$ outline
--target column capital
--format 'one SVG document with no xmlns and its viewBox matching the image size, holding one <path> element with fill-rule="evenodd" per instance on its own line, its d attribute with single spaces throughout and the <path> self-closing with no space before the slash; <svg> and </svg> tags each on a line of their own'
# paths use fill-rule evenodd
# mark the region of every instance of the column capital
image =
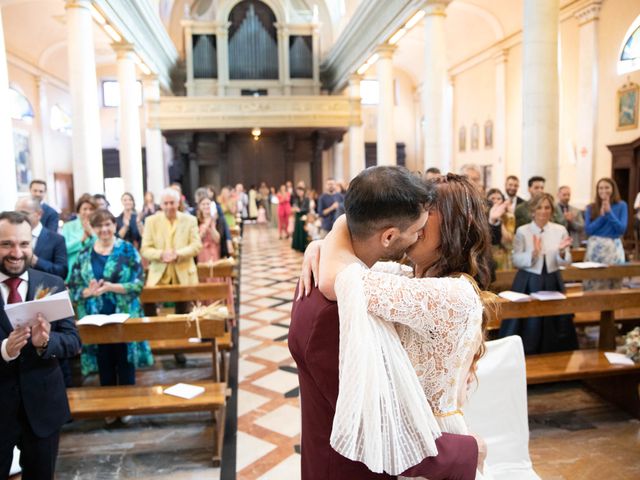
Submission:
<svg viewBox="0 0 640 480">
<path fill-rule="evenodd" d="M 363 79 L 363 75 L 360 75 L 356 73 L 349 75 L 348 80 L 349 85 L 356 84 L 360 84 L 361 80 Z"/>
<path fill-rule="evenodd" d="M 116 54 L 118 60 L 128 59 L 132 59 L 132 55 L 135 51 L 135 47 L 133 44 L 125 42 L 121 42 L 117 43 L 112 43 L 111 45 Z"/>
<path fill-rule="evenodd" d="M 508 57 L 508 53 L 509 53 L 508 49 L 500 49 L 493 54 L 493 58 L 496 64 L 498 64 L 507 63 Z"/>
<path fill-rule="evenodd" d="M 90 10 L 90 9 L 92 2 L 91 0 L 66 0 L 65 5 L 65 9 L 76 8 L 80 8 Z"/>
<path fill-rule="evenodd" d="M 380 44 L 375 50 L 375 53 L 379 55 L 379 59 L 392 59 L 393 55 L 397 48 L 395 45 L 384 44 Z"/>
<path fill-rule="evenodd" d="M 602 4 L 602 0 L 592 0 L 586 5 L 575 12 L 575 16 L 578 21 L 578 25 L 582 26 L 593 21 L 597 21 L 599 19 L 599 15 L 601 8 Z"/>
<path fill-rule="evenodd" d="M 446 16 L 446 9 L 451 1 L 449 0 L 426 0 L 423 4 L 422 8 L 425 12 L 425 16 Z"/>
</svg>

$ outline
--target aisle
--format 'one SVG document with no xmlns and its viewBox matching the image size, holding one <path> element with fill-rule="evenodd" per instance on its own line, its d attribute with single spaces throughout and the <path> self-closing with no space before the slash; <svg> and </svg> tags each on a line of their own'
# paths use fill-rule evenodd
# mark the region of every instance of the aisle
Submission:
<svg viewBox="0 0 640 480">
<path fill-rule="evenodd" d="M 287 338 L 292 300 L 301 262 L 302 255 L 292 250 L 288 241 L 278 240 L 276 230 L 258 225 L 248 225 L 245 232 L 243 245 L 240 295 L 239 386 L 238 407 L 237 480 L 262 479 L 281 479 L 294 480 L 300 477 L 299 469 L 300 457 L 296 450 L 299 444 L 300 418 L 298 382 L 295 366 L 287 348 Z"/>
</svg>

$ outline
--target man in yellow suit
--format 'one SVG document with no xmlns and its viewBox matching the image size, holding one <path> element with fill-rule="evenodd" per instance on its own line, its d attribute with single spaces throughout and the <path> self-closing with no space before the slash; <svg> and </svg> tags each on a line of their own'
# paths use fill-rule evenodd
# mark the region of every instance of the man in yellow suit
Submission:
<svg viewBox="0 0 640 480">
<path fill-rule="evenodd" d="M 179 212 L 180 196 L 174 189 L 168 188 L 161 193 L 161 211 L 147 218 L 145 224 L 140 254 L 150 262 L 146 285 L 190 285 L 199 283 L 195 258 L 202 247 L 196 218 L 190 214 Z M 176 303 L 176 313 L 186 313 L 187 307 L 186 303 Z M 184 355 L 176 354 L 176 360 L 180 363 L 184 363 Z"/>
</svg>

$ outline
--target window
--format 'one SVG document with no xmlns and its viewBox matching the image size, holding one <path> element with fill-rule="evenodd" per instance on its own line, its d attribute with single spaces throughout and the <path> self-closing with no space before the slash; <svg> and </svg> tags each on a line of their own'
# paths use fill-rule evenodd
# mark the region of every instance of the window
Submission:
<svg viewBox="0 0 640 480">
<path fill-rule="evenodd" d="M 66 134 L 71 136 L 72 130 L 72 123 L 70 115 L 63 110 L 57 103 L 51 108 L 50 119 L 50 128 L 54 131 Z"/>
<path fill-rule="evenodd" d="M 102 82 L 102 87 L 103 107 L 119 107 L 120 103 L 119 83 L 114 80 L 108 80 Z M 137 91 L 137 103 L 139 107 L 142 106 L 142 83 L 139 81 L 137 81 L 138 88 Z"/>
<path fill-rule="evenodd" d="M 361 103 L 364 105 L 377 105 L 379 102 L 379 85 L 377 80 L 362 80 L 360 83 L 360 89 Z"/>
<path fill-rule="evenodd" d="M 617 69 L 620 75 L 631 72 L 636 70 L 640 70 L 640 16 L 638 16 L 632 24 L 624 38 L 619 57 Z"/>
<path fill-rule="evenodd" d="M 11 118 L 31 123 L 34 117 L 33 109 L 27 97 L 14 88 L 10 87 L 8 92 L 9 102 L 9 110 Z"/>
</svg>

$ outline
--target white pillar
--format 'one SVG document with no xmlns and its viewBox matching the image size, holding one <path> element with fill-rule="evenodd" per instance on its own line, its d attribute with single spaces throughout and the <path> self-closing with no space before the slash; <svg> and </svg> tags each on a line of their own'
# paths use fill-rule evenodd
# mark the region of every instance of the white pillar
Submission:
<svg viewBox="0 0 640 480">
<path fill-rule="evenodd" d="M 341 140 L 341 142 L 336 142 L 333 147 L 333 178 L 337 180 L 344 180 L 344 144 Z"/>
<path fill-rule="evenodd" d="M 38 94 L 38 101 L 36 113 L 36 122 L 38 126 L 39 132 L 38 150 L 37 155 L 34 155 L 33 172 L 33 178 L 38 178 L 48 182 L 47 155 L 50 152 L 48 142 L 50 127 L 50 120 L 48 100 L 46 89 L 48 83 L 45 77 L 39 76 L 35 78 Z M 52 188 L 52 184 L 48 183 L 48 189 Z"/>
<path fill-rule="evenodd" d="M 277 38 L 279 55 L 279 82 L 282 89 L 282 95 L 291 95 L 291 83 L 289 57 L 289 31 L 286 24 L 276 24 L 277 30 Z"/>
<path fill-rule="evenodd" d="M 320 51 L 320 24 L 314 23 L 312 31 L 312 48 L 313 82 L 313 89 L 314 95 L 320 95 L 321 84 L 320 77 L 320 64 L 321 60 Z"/>
<path fill-rule="evenodd" d="M 425 7 L 424 30 L 424 64 L 425 68 L 423 76 L 422 93 L 422 110 L 424 114 L 422 129 L 424 148 L 424 161 L 423 170 L 433 167 L 439 168 L 443 173 L 451 170 L 451 163 L 448 145 L 452 141 L 451 134 L 451 128 L 447 128 L 447 118 L 451 118 L 451 115 L 447 115 L 447 90 L 448 78 L 446 58 L 446 43 L 444 25 L 446 15 L 445 11 L 449 1 L 429 1 Z"/>
<path fill-rule="evenodd" d="M 349 181 L 359 174 L 365 167 L 365 157 L 364 134 L 362 120 L 360 117 L 357 122 L 350 125 L 348 133 L 349 141 L 349 175 L 347 180 Z M 352 103 L 360 102 L 360 83 L 361 77 L 357 75 L 352 75 L 349 79 L 348 95 Z"/>
<path fill-rule="evenodd" d="M 376 69 L 379 88 L 379 99 L 377 117 L 377 143 L 376 147 L 377 165 L 397 165 L 394 125 L 394 86 L 392 58 L 395 47 L 387 45 L 382 45 L 375 51 L 379 56 L 376 65 Z"/>
<path fill-rule="evenodd" d="M 218 96 L 225 96 L 229 81 L 228 45 L 228 28 L 230 23 L 217 27 L 216 32 L 217 60 L 217 73 L 218 77 L 217 81 L 218 87 Z"/>
<path fill-rule="evenodd" d="M 523 121 L 522 144 L 522 177 L 524 182 L 533 175 L 542 175 L 546 180 L 546 190 L 553 193 L 557 187 L 558 165 L 559 112 L 558 107 L 559 98 L 558 63 L 558 36 L 559 0 L 525 0 L 524 5 L 523 48 Z"/>
<path fill-rule="evenodd" d="M 117 54 L 117 64 L 120 101 L 118 113 L 119 125 L 119 151 L 120 175 L 123 180 L 125 190 L 132 194 L 137 205 L 143 205 L 143 170 L 141 148 L 140 121 L 137 91 L 136 68 L 133 45 L 127 44 L 114 44 L 114 48 Z"/>
<path fill-rule="evenodd" d="M 186 80 L 185 85 L 187 96 L 195 96 L 195 81 L 194 76 L 193 53 L 192 24 L 192 20 L 183 20 L 182 25 L 184 32 L 184 44 L 186 64 Z"/>
<path fill-rule="evenodd" d="M 501 189 L 506 180 L 506 176 L 512 172 L 507 173 L 507 163 L 506 154 L 507 150 L 506 121 L 507 110 L 506 89 L 506 84 L 507 50 L 501 50 L 494 57 L 496 69 L 495 71 L 496 79 L 495 87 L 496 89 L 496 106 L 495 119 L 493 131 L 493 146 L 495 154 L 494 161 L 495 169 L 492 175 L 493 186 L 499 186 Z"/>
<path fill-rule="evenodd" d="M 159 198 L 160 193 L 165 186 L 165 164 L 163 156 L 163 142 L 161 130 L 149 124 L 150 102 L 159 103 L 160 99 L 160 91 L 158 77 L 154 75 L 146 76 L 143 83 L 143 93 L 145 108 L 145 139 L 146 155 L 147 177 L 147 190 L 152 192 L 156 198 Z"/>
<path fill-rule="evenodd" d="M 576 140 L 577 150 L 577 158 L 575 186 L 573 190 L 573 203 L 583 207 L 591 202 L 594 180 L 593 175 L 595 143 L 595 133 L 597 118 L 598 75 L 598 21 L 601 4 L 601 0 L 595 0 L 576 13 L 579 29 L 578 84 L 578 95 L 577 136 Z"/>
<path fill-rule="evenodd" d="M 73 132 L 72 137 L 74 194 L 77 198 L 84 193 L 102 193 L 104 190 L 98 93 L 93 35 L 93 22 L 90 9 L 91 0 L 66 0 L 66 14 L 68 41 L 69 84 L 72 103 L 72 116 Z"/>
<path fill-rule="evenodd" d="M 9 210 L 14 210 L 17 194 L 17 184 L 12 122 L 8 108 L 0 108 L 0 169 L 3 173 L 0 177 L 0 191 L 3 193 L 0 196 L 0 211 Z M 8 91 L 9 87 L 8 76 L 7 61 L 2 20 L 2 10 L 0 6 L 0 105 L 8 105 Z"/>
</svg>

